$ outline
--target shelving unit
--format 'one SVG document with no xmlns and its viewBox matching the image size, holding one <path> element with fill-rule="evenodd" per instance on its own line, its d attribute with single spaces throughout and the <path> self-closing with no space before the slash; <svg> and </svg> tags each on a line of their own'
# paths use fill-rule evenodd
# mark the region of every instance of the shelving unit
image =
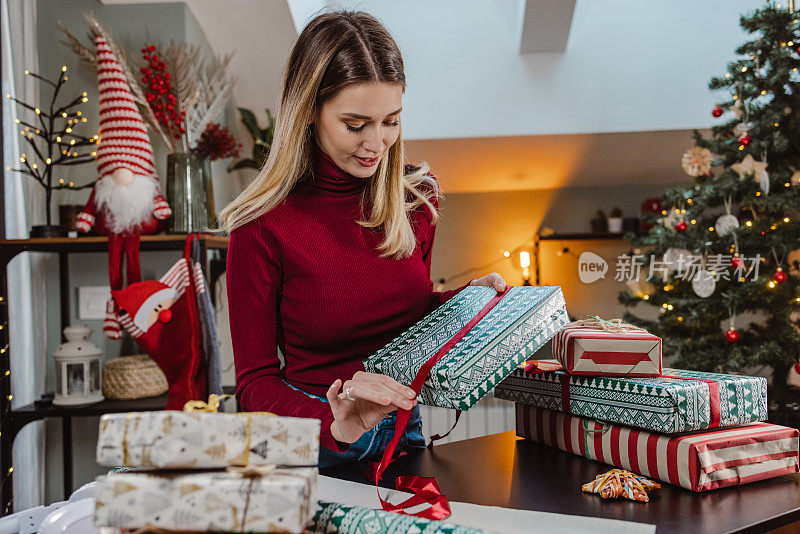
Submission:
<svg viewBox="0 0 800 534">
<path fill-rule="evenodd" d="M 36 403 L 11 410 L 11 385 L 7 374 L 10 370 L 9 328 L 0 328 L 0 379 L 0 399 L 0 478 L 0 496 L 3 514 L 10 509 L 13 497 L 12 449 L 15 437 L 24 426 L 31 422 L 51 417 L 62 418 L 62 435 L 64 498 L 68 497 L 72 491 L 73 480 L 72 463 L 72 433 L 71 422 L 73 417 L 96 416 L 108 413 L 119 413 L 163 409 L 166 404 L 166 395 L 144 399 L 125 401 L 107 399 L 99 403 L 79 407 L 37 406 Z M 58 253 L 61 330 L 68 325 L 70 317 L 70 295 L 68 255 L 74 253 L 107 252 L 107 239 L 103 237 L 80 237 L 76 238 L 38 238 L 14 240 L 0 239 L 0 325 L 7 325 L 9 321 L 7 268 L 12 259 L 22 252 Z M 228 237 L 200 234 L 200 250 L 201 265 L 212 289 L 215 282 L 224 269 Z M 183 251 L 186 235 L 142 235 L 140 246 L 140 251 Z"/>
<path fill-rule="evenodd" d="M 541 235 L 537 232 L 534 237 L 534 277 L 535 285 L 540 285 L 540 272 L 541 268 L 540 257 L 540 241 L 569 241 L 592 240 L 623 240 L 626 232 L 616 233 L 554 233 L 546 235 Z"/>
</svg>

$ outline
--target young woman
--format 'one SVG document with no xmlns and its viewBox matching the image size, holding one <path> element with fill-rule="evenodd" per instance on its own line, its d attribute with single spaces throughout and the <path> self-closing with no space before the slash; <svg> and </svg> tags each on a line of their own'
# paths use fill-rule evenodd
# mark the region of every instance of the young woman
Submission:
<svg viewBox="0 0 800 534">
<path fill-rule="evenodd" d="M 227 261 L 227 288 L 240 409 L 321 419 L 320 467 L 355 460 L 378 460 L 393 436 L 396 408 L 414 409 L 398 448 L 425 447 L 414 391 L 385 376 L 363 372 L 363 360 L 468 285 L 487 285 L 503 292 L 506 282 L 495 272 L 452 291 L 432 292 L 430 262 L 440 194 L 437 181 L 422 167 L 405 165 L 400 123 L 405 79 L 400 51 L 388 31 L 374 17 L 362 12 L 341 11 L 319 15 L 306 26 L 292 50 L 285 70 L 273 144 L 267 162 L 246 190 L 220 213 L 223 229 L 231 233 Z"/>
</svg>

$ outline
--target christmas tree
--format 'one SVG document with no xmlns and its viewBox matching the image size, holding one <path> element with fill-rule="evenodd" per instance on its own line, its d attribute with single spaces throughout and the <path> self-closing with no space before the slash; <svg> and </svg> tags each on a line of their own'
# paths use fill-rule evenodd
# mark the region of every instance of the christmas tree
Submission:
<svg viewBox="0 0 800 534">
<path fill-rule="evenodd" d="M 660 308 L 657 321 L 646 321 L 626 312 L 625 319 L 663 337 L 664 356 L 676 356 L 675 367 L 726 372 L 743 371 L 746 367 L 769 365 L 773 371 L 773 386 L 784 389 L 790 369 L 800 360 L 800 275 L 791 251 L 800 248 L 800 136 L 800 32 L 794 2 L 789 6 L 771 3 L 740 18 L 740 25 L 752 39 L 739 46 L 726 74 L 712 78 L 709 87 L 723 95 L 711 113 L 715 119 L 710 140 L 694 130 L 695 145 L 683 156 L 682 167 L 693 179 L 692 185 L 667 188 L 659 206 L 649 206 L 656 213 L 642 213 L 647 222 L 653 225 L 647 236 L 627 236 L 636 248 L 619 269 L 648 278 L 650 289 L 619 293 L 619 301 L 629 307 L 643 302 Z"/>
</svg>

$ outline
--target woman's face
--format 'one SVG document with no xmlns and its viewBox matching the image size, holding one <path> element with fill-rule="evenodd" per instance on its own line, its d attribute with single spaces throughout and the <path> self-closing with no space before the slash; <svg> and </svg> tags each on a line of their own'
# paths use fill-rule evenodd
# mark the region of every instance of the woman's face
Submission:
<svg viewBox="0 0 800 534">
<path fill-rule="evenodd" d="M 402 106 L 402 85 L 395 83 L 376 82 L 355 84 L 342 90 L 333 98 L 324 103 L 315 120 L 315 137 L 317 143 L 323 151 L 331 157 L 338 167 L 356 177 L 369 178 L 374 174 L 381 159 L 384 158 L 399 136 L 400 113 Z"/>
</svg>

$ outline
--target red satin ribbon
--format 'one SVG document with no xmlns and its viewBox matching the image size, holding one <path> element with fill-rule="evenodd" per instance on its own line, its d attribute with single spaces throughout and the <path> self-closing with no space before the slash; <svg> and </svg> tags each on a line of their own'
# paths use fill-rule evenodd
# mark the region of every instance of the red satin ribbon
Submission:
<svg viewBox="0 0 800 534">
<path fill-rule="evenodd" d="M 708 428 L 715 428 L 719 427 L 721 419 L 721 410 L 720 403 L 719 384 L 717 381 L 695 377 L 689 377 L 670 375 L 661 375 L 666 378 L 681 380 L 696 380 L 705 382 L 709 385 L 710 399 L 710 423 Z M 570 402 L 569 383 L 570 375 L 566 373 L 560 374 L 561 388 L 562 411 L 566 413 L 572 413 L 570 410 Z"/>
<path fill-rule="evenodd" d="M 408 515 L 434 520 L 440 520 L 449 516 L 451 512 L 448 500 L 442 493 L 434 478 L 415 476 L 408 476 L 398 477 L 396 481 L 396 489 L 403 491 L 408 491 L 414 493 L 408 499 L 396 505 L 389 503 L 380 496 L 379 482 L 383 473 L 391 461 L 395 450 L 410 418 L 410 410 L 398 408 L 393 438 L 385 450 L 375 473 L 376 487 L 383 510 Z M 506 295 L 512 286 L 507 285 L 505 290 L 496 294 L 468 323 L 423 364 L 409 387 L 418 395 L 433 366 L 437 363 Z M 432 506 L 418 512 L 408 512 L 407 509 L 427 503 Z"/>
</svg>

